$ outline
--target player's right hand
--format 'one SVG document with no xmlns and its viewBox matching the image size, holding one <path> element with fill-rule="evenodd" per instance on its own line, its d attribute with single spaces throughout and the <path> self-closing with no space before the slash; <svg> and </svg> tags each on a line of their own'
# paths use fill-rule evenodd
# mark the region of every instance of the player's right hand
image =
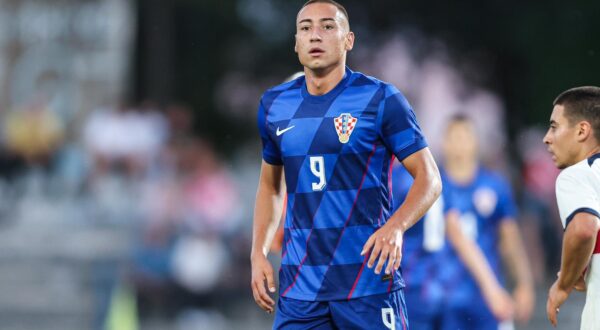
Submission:
<svg viewBox="0 0 600 330">
<path fill-rule="evenodd" d="M 269 292 L 274 293 L 275 291 L 275 285 L 272 265 L 264 255 L 260 254 L 251 258 L 252 275 L 251 284 L 254 299 L 259 306 L 268 313 L 272 313 L 274 310 L 275 303 L 272 297 L 267 292 L 265 286 L 265 279 Z"/>
<path fill-rule="evenodd" d="M 501 321 L 505 321 L 512 320 L 514 313 L 514 303 L 512 299 L 510 294 L 503 288 L 501 286 L 497 286 L 492 288 L 486 289 L 483 295 L 486 302 L 490 310 L 497 320 Z"/>
</svg>

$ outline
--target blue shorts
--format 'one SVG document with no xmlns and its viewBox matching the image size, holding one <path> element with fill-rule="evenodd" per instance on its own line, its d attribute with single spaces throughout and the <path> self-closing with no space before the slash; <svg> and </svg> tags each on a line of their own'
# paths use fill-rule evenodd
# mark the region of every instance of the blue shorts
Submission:
<svg viewBox="0 0 600 330">
<path fill-rule="evenodd" d="M 328 329 L 383 329 L 408 330 L 408 321 L 406 315 L 406 308 L 402 289 L 389 293 L 356 298 L 348 300 L 328 301 L 304 301 L 283 297 L 279 298 L 273 329 L 317 329 L 321 330 Z"/>
</svg>

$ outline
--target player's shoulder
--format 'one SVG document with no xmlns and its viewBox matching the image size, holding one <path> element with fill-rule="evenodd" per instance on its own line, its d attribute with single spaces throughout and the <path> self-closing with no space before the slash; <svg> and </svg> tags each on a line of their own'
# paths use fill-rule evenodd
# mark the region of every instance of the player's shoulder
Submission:
<svg viewBox="0 0 600 330">
<path fill-rule="evenodd" d="M 382 89 L 385 93 L 386 98 L 393 95 L 397 94 L 402 95 L 398 88 L 391 83 L 363 73 L 355 70 L 352 74 L 353 75 L 352 80 L 350 84 L 351 87 L 361 87 L 378 89 Z"/>
<path fill-rule="evenodd" d="M 377 88 L 382 86 L 386 83 L 372 76 L 370 76 L 361 72 L 357 71 L 348 71 L 351 72 L 351 80 L 349 86 L 354 87 L 362 87 L 360 86 L 371 87 Z"/>
<path fill-rule="evenodd" d="M 299 90 L 304 83 L 305 79 L 305 75 L 301 75 L 296 78 L 291 80 L 271 87 L 266 90 L 262 95 L 262 99 L 267 99 L 275 97 L 284 92 L 294 90 Z"/>
<path fill-rule="evenodd" d="M 589 182 L 589 177 L 593 174 L 589 163 L 587 158 L 562 170 L 558 176 L 556 182 L 556 186 L 559 187 L 567 185 L 575 185 L 583 183 Z"/>
<path fill-rule="evenodd" d="M 367 75 L 361 72 L 357 71 L 353 73 L 356 77 L 352 80 L 351 86 L 372 86 L 373 88 L 382 89 L 385 93 L 386 98 L 397 94 L 404 97 L 400 91 L 395 85 L 391 83 L 372 76 Z"/>
</svg>

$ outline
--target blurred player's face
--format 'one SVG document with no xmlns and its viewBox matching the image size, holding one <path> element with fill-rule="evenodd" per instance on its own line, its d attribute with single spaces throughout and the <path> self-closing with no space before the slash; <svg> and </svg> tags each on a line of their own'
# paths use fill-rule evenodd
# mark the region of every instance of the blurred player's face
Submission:
<svg viewBox="0 0 600 330">
<path fill-rule="evenodd" d="M 561 105 L 556 105 L 553 109 L 550 120 L 550 126 L 543 140 L 543 142 L 547 145 L 548 151 L 552 154 L 552 158 L 556 166 L 560 169 L 565 168 L 577 162 L 578 161 L 577 157 L 579 153 L 578 132 L 577 125 L 571 124 L 564 115 L 564 107 Z"/>
<path fill-rule="evenodd" d="M 345 65 L 346 53 L 353 48 L 354 37 L 353 33 L 349 31 L 349 24 L 346 18 L 334 5 L 323 3 L 315 3 L 305 7 L 298 13 L 296 25 L 297 29 L 295 37 L 295 50 L 299 57 L 300 63 L 304 66 L 314 71 L 323 71 L 341 65 Z"/>
<path fill-rule="evenodd" d="M 447 162 L 453 162 L 457 161 L 461 162 L 470 161 L 477 161 L 477 143 L 476 136 L 473 125 L 466 121 L 458 121 L 452 123 L 448 126 L 443 144 L 444 155 Z"/>
</svg>

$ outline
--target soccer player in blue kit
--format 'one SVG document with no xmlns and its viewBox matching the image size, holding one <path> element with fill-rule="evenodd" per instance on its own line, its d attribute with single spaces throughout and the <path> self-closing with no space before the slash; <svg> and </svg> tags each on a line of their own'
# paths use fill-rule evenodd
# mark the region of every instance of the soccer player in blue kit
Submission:
<svg viewBox="0 0 600 330">
<path fill-rule="evenodd" d="M 266 256 L 278 224 L 281 210 L 278 202 L 282 187 L 280 179 L 284 172 L 287 198 L 281 268 L 279 274 L 279 296 L 273 329 L 409 329 L 402 289 L 404 285 L 399 269 L 403 233 L 422 217 L 441 193 L 441 181 L 438 170 L 408 102 L 394 86 L 346 68 L 346 55 L 353 47 L 354 35 L 350 30 L 347 11 L 335 1 L 307 1 L 298 14 L 296 20 L 295 50 L 306 75 L 273 88 L 263 93 L 258 110 L 258 126 L 263 144 L 261 172 L 256 198 L 251 256 L 252 272 L 251 286 L 256 303 L 267 312 L 275 312 L 275 303 L 270 294 L 276 292 L 273 269 Z M 394 156 L 398 158 L 415 179 L 403 205 L 393 215 L 389 184 L 391 166 Z"/>
<path fill-rule="evenodd" d="M 459 223 L 460 213 L 450 203 L 444 203 L 444 199 L 440 196 L 424 217 L 405 233 L 403 245 L 403 257 L 401 265 L 406 286 L 404 291 L 407 307 L 407 311 L 412 330 L 440 330 L 444 328 L 444 319 L 451 316 L 448 312 L 447 285 L 446 263 L 453 263 L 459 260 L 467 269 L 477 284 L 489 308 L 497 319 L 508 319 L 513 313 L 512 298 L 502 287 L 477 243 L 463 233 Z M 413 179 L 403 166 L 395 163 L 392 172 L 394 210 L 402 204 L 412 184 Z"/>
<path fill-rule="evenodd" d="M 531 275 L 516 219 L 516 207 L 513 200 L 509 183 L 498 174 L 482 166 L 479 162 L 477 148 L 477 139 L 472 122 L 466 116 L 458 115 L 450 120 L 444 139 L 444 165 L 440 171 L 444 187 L 443 200 L 458 212 L 456 221 L 460 224 L 463 234 L 477 243 L 496 277 L 498 282 L 503 283 L 501 260 L 502 256 L 514 280 L 515 288 L 513 292 L 515 319 L 519 321 L 526 321 L 530 318 L 534 303 L 534 291 Z M 466 267 L 457 249 L 451 249 L 452 254 L 444 263 L 444 279 L 447 295 L 447 304 L 442 329 L 478 329 L 509 329 L 513 326 L 507 321 L 512 317 L 504 311 L 490 309 L 490 299 Z"/>
</svg>

